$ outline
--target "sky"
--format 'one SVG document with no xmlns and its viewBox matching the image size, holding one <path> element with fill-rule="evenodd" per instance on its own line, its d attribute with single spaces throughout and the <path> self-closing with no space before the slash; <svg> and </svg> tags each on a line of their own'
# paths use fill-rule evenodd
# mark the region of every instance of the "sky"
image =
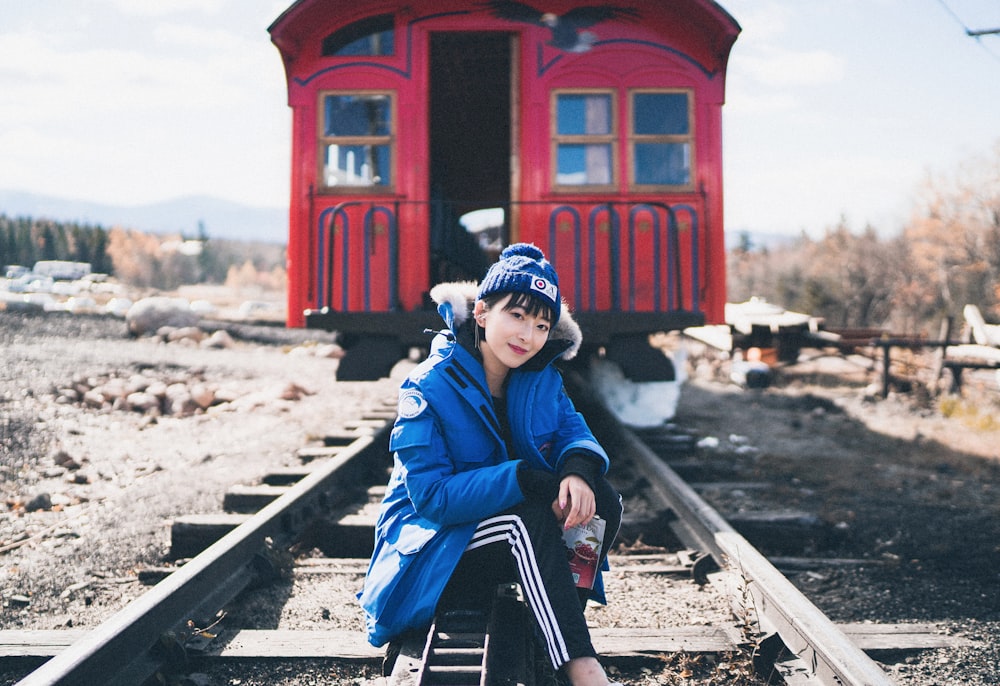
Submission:
<svg viewBox="0 0 1000 686">
<path fill-rule="evenodd" d="M 731 52 L 723 117 L 726 231 L 818 235 L 843 220 L 855 231 L 871 225 L 884 234 L 896 233 L 908 219 L 925 181 L 954 174 L 960 165 L 989 153 L 1000 140 L 1000 34 L 971 38 L 965 30 L 1000 29 L 1000 0 L 719 0 L 744 29 Z M 189 195 L 208 195 L 257 207 L 287 207 L 289 194 L 290 119 L 282 64 L 266 30 L 292 0 L 0 0 L 0 188 L 117 205 L 141 205 Z"/>
</svg>

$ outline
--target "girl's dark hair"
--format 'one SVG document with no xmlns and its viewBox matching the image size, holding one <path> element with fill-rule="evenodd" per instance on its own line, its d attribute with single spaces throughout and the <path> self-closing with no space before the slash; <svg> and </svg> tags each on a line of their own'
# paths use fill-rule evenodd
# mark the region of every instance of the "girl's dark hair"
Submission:
<svg viewBox="0 0 1000 686">
<path fill-rule="evenodd" d="M 551 322 L 555 319 L 553 310 L 544 300 L 529 293 L 521 292 L 504 293 L 504 292 L 490 294 L 482 298 L 488 308 L 492 308 L 500 301 L 509 295 L 511 296 L 507 303 L 503 306 L 504 312 L 519 306 L 530 316 L 541 316 Z"/>
</svg>

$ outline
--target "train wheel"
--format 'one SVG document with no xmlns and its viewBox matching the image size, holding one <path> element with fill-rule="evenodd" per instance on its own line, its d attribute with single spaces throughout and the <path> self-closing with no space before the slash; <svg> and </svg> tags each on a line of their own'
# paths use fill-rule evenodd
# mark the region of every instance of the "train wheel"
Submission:
<svg viewBox="0 0 1000 686">
<path fill-rule="evenodd" d="M 336 373 L 336 379 L 346 381 L 365 381 L 379 379 L 389 375 L 394 365 L 403 357 L 405 352 L 401 343 L 397 338 L 389 336 L 362 336 L 344 346 L 345 354 L 339 362 Z"/>
</svg>

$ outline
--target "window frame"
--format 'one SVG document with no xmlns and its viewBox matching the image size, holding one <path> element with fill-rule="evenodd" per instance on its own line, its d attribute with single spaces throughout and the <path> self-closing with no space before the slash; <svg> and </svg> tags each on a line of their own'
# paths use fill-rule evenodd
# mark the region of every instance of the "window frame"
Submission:
<svg viewBox="0 0 1000 686">
<path fill-rule="evenodd" d="M 367 17 L 344 26 L 329 34 L 322 39 L 320 46 L 320 54 L 322 58 L 341 58 L 356 59 L 360 57 L 377 59 L 381 58 L 394 57 L 397 38 L 395 16 L 392 12 Z M 373 35 L 387 33 L 392 35 L 393 50 L 386 52 L 341 52 L 346 48 L 360 40 L 368 38 Z"/>
<path fill-rule="evenodd" d="M 317 187 L 320 193 L 329 194 L 349 194 L 388 195 L 394 193 L 397 179 L 398 157 L 397 133 L 398 129 L 398 94 L 392 89 L 326 89 L 318 91 L 317 98 L 316 127 L 316 153 Z M 325 136 L 326 112 L 326 98 L 332 97 L 352 96 L 386 96 L 390 104 L 389 128 L 391 133 L 385 135 L 337 136 Z M 369 145 L 374 146 L 388 146 L 390 158 L 389 163 L 390 183 L 369 185 L 327 185 L 327 148 L 333 144 L 347 146 Z"/>
<path fill-rule="evenodd" d="M 694 190 L 697 171 L 694 88 L 662 88 L 642 87 L 628 89 L 627 98 L 629 116 L 627 136 L 628 191 L 634 193 L 663 192 L 689 192 Z M 636 146 L 643 143 L 687 143 L 689 160 L 688 179 L 687 184 L 640 184 L 636 182 L 636 165 L 637 161 Z M 639 134 L 635 133 L 636 96 L 646 94 L 684 94 L 687 98 L 687 112 L 688 130 L 686 134 Z"/>
<path fill-rule="evenodd" d="M 550 160 L 551 170 L 550 187 L 554 193 L 614 193 L 619 185 L 619 153 L 620 145 L 618 104 L 619 94 L 615 88 L 560 88 L 551 90 L 550 101 Z M 559 150 L 561 145 L 594 145 L 597 144 L 610 146 L 610 166 L 611 178 L 608 184 L 567 184 L 559 182 Z M 608 97 L 610 108 L 610 120 L 608 134 L 560 134 L 558 129 L 559 101 L 560 96 L 573 96 L 575 95 L 604 95 Z"/>
</svg>

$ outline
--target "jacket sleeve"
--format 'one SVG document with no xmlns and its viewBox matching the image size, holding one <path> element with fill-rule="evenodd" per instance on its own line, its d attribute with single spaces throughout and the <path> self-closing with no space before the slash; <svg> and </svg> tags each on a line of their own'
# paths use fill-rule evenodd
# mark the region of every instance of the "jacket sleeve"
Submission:
<svg viewBox="0 0 1000 686">
<path fill-rule="evenodd" d="M 433 407 L 428 407 L 415 417 L 397 420 L 390 439 L 390 449 L 394 451 L 402 467 L 402 475 L 408 495 L 417 513 L 429 521 L 442 525 L 462 524 L 481 520 L 521 502 L 523 497 L 517 478 L 518 461 L 508 460 L 498 463 L 473 449 L 467 454 L 454 454 L 458 449 L 450 450 L 441 429 L 441 422 Z"/>
<path fill-rule="evenodd" d="M 610 465 L 609 459 L 606 452 L 594 436 L 582 415 L 578 412 L 563 388 L 559 388 L 557 401 L 558 425 L 555 457 L 555 472 L 563 472 L 565 459 L 575 453 L 586 452 L 595 458 L 598 475 L 606 474 Z"/>
</svg>

